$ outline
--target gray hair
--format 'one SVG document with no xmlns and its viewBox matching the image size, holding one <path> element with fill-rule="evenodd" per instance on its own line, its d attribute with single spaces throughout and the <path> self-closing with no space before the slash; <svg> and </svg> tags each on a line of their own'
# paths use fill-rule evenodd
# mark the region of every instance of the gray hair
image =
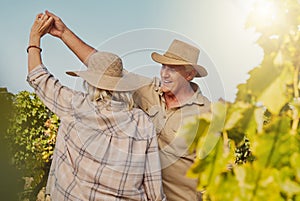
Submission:
<svg viewBox="0 0 300 201">
<path fill-rule="evenodd" d="M 132 95 L 132 91 L 112 91 L 98 88 L 91 85 L 88 82 L 84 81 L 83 84 L 86 91 L 90 100 L 94 102 L 101 101 L 105 103 L 109 106 L 110 101 L 112 100 L 121 102 L 125 104 L 128 110 L 130 110 L 134 107 L 134 103 Z"/>
</svg>

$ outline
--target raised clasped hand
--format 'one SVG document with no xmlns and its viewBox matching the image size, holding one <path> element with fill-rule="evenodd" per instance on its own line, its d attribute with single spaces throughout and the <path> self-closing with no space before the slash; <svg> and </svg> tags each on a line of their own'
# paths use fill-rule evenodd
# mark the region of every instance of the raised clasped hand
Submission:
<svg viewBox="0 0 300 201">
<path fill-rule="evenodd" d="M 37 15 L 33 25 L 31 29 L 31 34 L 33 34 L 41 37 L 50 31 L 54 19 L 53 18 L 48 16 L 49 15 L 43 14 L 42 13 Z"/>
</svg>

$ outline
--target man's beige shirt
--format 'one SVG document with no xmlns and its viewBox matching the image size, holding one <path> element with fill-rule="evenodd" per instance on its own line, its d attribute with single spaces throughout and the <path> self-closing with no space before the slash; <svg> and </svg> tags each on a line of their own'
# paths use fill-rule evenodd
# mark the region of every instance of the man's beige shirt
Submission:
<svg viewBox="0 0 300 201">
<path fill-rule="evenodd" d="M 160 150 L 160 156 L 162 168 L 163 183 L 164 191 L 167 196 L 167 201 L 184 201 L 182 200 L 190 201 L 199 200 L 200 193 L 196 191 L 197 185 L 197 180 L 186 177 L 186 173 L 193 163 L 195 155 L 188 152 L 189 145 L 184 137 L 182 137 L 178 131 L 183 126 L 197 115 L 210 111 L 210 102 L 206 97 L 202 95 L 197 84 L 191 83 L 195 91 L 194 95 L 186 102 L 180 104 L 180 107 L 167 109 L 163 94 L 160 89 L 160 82 L 158 78 L 154 78 L 153 83 L 138 90 L 134 95 L 135 103 L 148 114 L 154 123 L 158 137 L 158 142 Z M 190 135 L 195 135 L 195 133 L 190 133 Z"/>
</svg>

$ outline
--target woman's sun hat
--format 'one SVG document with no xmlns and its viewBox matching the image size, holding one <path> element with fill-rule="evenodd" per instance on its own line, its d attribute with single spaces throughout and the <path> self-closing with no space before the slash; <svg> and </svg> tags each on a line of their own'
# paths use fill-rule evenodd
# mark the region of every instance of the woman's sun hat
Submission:
<svg viewBox="0 0 300 201">
<path fill-rule="evenodd" d="M 171 44 L 166 52 L 162 55 L 154 51 L 151 55 L 152 59 L 156 62 L 166 65 L 174 66 L 178 65 L 191 66 L 197 71 L 197 73 L 195 77 L 202 77 L 207 76 L 208 73 L 207 73 L 206 69 L 202 66 L 197 64 L 198 58 L 199 58 L 200 50 L 197 48 L 191 45 L 179 40 L 175 39 Z"/>
<path fill-rule="evenodd" d="M 137 89 L 143 86 L 151 83 L 151 79 L 137 74 L 128 72 L 124 70 L 121 58 L 114 54 L 109 52 L 101 52 L 99 51 L 90 56 L 87 67 L 88 66 L 87 70 L 83 71 L 71 71 L 65 72 L 69 75 L 74 76 L 79 76 L 85 80 L 91 85 L 98 88 L 107 90 L 116 91 L 132 91 Z"/>
</svg>

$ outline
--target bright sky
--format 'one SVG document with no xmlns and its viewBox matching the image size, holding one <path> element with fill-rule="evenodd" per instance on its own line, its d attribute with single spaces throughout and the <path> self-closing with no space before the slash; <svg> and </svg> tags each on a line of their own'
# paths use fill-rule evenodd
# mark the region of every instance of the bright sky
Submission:
<svg viewBox="0 0 300 201">
<path fill-rule="evenodd" d="M 260 64 L 263 55 L 262 49 L 255 44 L 258 34 L 251 29 L 246 30 L 244 26 L 247 10 L 251 4 L 252 0 L 191 0 L 187 1 L 181 0 L 153 0 L 149 1 L 131 0 L 113 0 L 109 1 L 97 0 L 82 1 L 68 0 L 61 1 L 57 0 L 47 1 L 25 0 L 5 0 L 1 2 L 0 13 L 1 32 L 0 43 L 0 87 L 7 87 L 10 92 L 15 93 L 24 90 L 33 91 L 26 82 L 27 68 L 27 56 L 26 49 L 28 45 L 29 32 L 36 15 L 46 9 L 56 14 L 80 37 L 89 44 L 101 50 L 111 51 L 120 55 L 124 60 L 124 65 L 127 69 L 150 77 L 159 75 L 160 66 L 150 59 L 151 52 L 156 51 L 161 53 L 166 50 L 173 39 L 177 38 L 193 44 L 199 47 L 201 51 L 198 63 L 206 67 L 209 73 L 208 77 L 195 80 L 200 86 L 204 94 L 210 99 L 214 101 L 221 97 L 229 101 L 234 101 L 237 85 L 246 81 L 248 77 L 248 71 Z M 64 84 L 73 88 L 79 87 L 80 83 L 77 79 L 67 76 L 64 71 L 83 68 L 78 59 L 59 40 L 48 35 L 42 39 L 42 54 L 43 62 L 49 70 L 53 74 Z"/>
</svg>

